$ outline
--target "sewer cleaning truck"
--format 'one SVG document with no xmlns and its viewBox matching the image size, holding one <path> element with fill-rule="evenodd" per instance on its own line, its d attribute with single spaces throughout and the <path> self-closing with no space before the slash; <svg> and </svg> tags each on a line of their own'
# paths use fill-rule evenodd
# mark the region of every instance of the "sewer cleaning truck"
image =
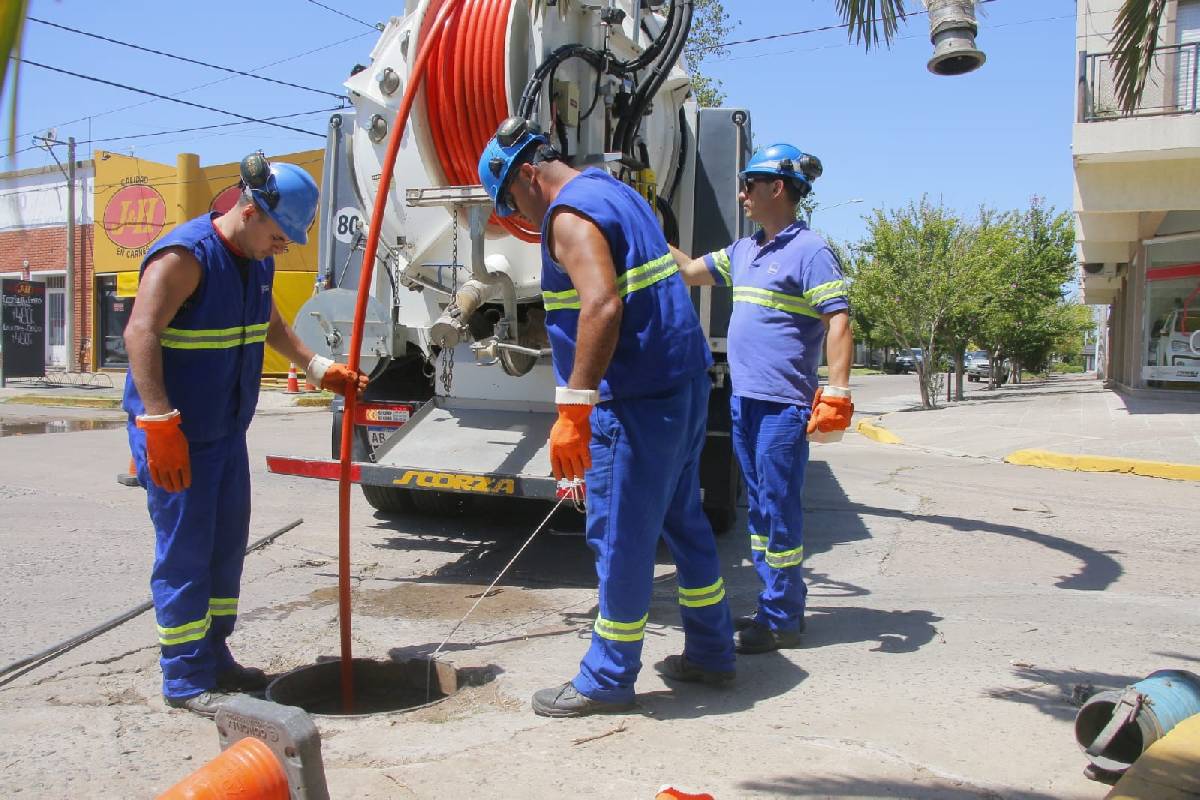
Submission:
<svg viewBox="0 0 1200 800">
<path fill-rule="evenodd" d="M 599 166 L 635 188 L 657 212 L 668 240 L 695 255 L 717 249 L 748 232 L 737 194 L 738 173 L 750 154 L 750 117 L 744 109 L 699 109 L 681 57 L 694 12 L 694 0 L 470 0 L 441 25 L 397 152 L 374 261 L 359 356 L 372 382 L 348 419 L 341 403 L 332 406 L 331 459 L 271 456 L 268 468 L 279 473 L 337 480 L 342 425 L 353 425 L 352 477 L 373 507 L 385 512 L 449 513 L 478 496 L 556 500 L 566 489 L 551 476 L 547 437 L 555 419 L 554 384 L 540 283 L 539 226 L 515 215 L 499 220 L 477 178 L 478 157 L 501 121 L 516 114 L 540 126 L 572 167 Z M 365 65 L 355 65 L 345 84 L 353 107 L 330 116 L 323 171 L 318 277 L 315 295 L 298 312 L 294 329 L 317 354 L 347 362 L 367 236 L 398 105 L 445 0 L 407 0 L 404 16 L 389 20 Z M 714 355 L 708 436 L 700 470 L 704 505 L 717 531 L 732 525 L 740 482 L 729 434 L 729 379 L 724 353 L 731 298 L 707 288 L 693 289 L 693 299 Z"/>
</svg>

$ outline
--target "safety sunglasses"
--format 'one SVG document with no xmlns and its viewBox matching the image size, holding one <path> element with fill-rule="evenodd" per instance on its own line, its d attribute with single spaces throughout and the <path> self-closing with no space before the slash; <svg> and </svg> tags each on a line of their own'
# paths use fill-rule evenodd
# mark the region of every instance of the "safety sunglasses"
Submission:
<svg viewBox="0 0 1200 800">
<path fill-rule="evenodd" d="M 772 183 L 776 180 L 781 180 L 777 178 L 771 178 L 764 176 L 746 176 L 740 180 L 741 189 L 744 193 L 749 194 L 755 185 L 761 183 Z"/>
</svg>

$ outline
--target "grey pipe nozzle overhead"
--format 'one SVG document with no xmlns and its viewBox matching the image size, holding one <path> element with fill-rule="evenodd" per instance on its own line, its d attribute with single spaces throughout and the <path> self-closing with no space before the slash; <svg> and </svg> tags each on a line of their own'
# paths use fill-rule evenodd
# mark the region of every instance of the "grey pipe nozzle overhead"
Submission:
<svg viewBox="0 0 1200 800">
<path fill-rule="evenodd" d="M 973 72 L 985 63 L 986 55 L 976 47 L 975 38 L 978 32 L 974 0 L 925 0 L 930 24 L 930 38 L 935 52 L 927 64 L 929 71 L 937 75 L 955 76 Z"/>
</svg>

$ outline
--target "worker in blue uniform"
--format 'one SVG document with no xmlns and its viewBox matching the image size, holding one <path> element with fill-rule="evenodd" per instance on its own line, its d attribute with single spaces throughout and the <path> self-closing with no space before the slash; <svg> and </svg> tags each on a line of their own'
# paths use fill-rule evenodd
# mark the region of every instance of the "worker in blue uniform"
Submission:
<svg viewBox="0 0 1200 800">
<path fill-rule="evenodd" d="M 307 380 L 337 393 L 365 388 L 366 377 L 313 352 L 299 340 L 272 302 L 274 258 L 292 243 L 305 244 L 316 211 L 319 188 L 305 170 L 289 163 L 270 164 L 259 152 L 242 161 L 243 194 L 227 213 L 210 213 L 179 225 L 154 244 L 144 257 L 135 304 L 124 334 L 130 365 L 122 405 L 129 415 L 128 438 L 157 539 L 151 585 L 157 621 L 165 703 L 211 717 L 230 692 L 264 689 L 268 678 L 262 670 L 239 665 L 225 643 L 235 625 L 251 508 L 246 432 L 256 409 L 265 343 L 295 363 L 308 363 Z"/>
<path fill-rule="evenodd" d="M 685 637 L 683 654 L 668 657 L 658 668 L 669 678 L 725 685 L 735 677 L 732 624 L 712 530 L 701 507 L 699 460 L 705 434 L 711 355 L 688 294 L 652 209 L 633 189 L 599 169 L 576 170 L 563 163 L 546 137 L 521 117 L 506 119 L 480 156 L 479 175 L 501 217 L 516 213 L 541 224 L 542 290 L 557 386 L 558 419 L 550 433 L 550 458 L 556 479 L 586 479 L 587 505 L 586 538 L 596 557 L 600 605 L 589 648 L 573 680 L 534 694 L 532 708 L 542 716 L 563 717 L 632 709 L 651 595 L 657 544 L 664 536 L 677 564 L 678 595 Z"/>
<path fill-rule="evenodd" d="M 736 620 L 738 653 L 760 653 L 797 645 L 804 628 L 806 589 L 801 571 L 804 553 L 802 493 L 809 452 L 808 435 L 845 430 L 853 412 L 849 380 L 853 349 L 846 286 L 839 261 L 822 237 L 810 230 L 796 209 L 822 171 L 819 159 L 788 144 L 775 144 L 756 151 L 741 175 L 740 199 L 748 215 L 761 229 L 723 249 L 694 260 L 674 249 L 687 284 L 732 286 L 733 309 L 727 335 L 732 392 L 731 404 L 733 445 L 748 489 L 751 558 L 763 585 L 754 614 Z M 818 368 L 824 343 L 829 369 L 828 385 L 818 387 Z"/>
</svg>

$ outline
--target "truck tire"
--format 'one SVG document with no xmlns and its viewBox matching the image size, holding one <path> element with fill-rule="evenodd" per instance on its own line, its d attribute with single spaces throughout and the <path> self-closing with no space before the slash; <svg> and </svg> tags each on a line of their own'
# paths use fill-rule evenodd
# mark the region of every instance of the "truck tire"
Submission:
<svg viewBox="0 0 1200 800">
<path fill-rule="evenodd" d="M 431 516 L 456 516 L 470 508 L 472 498 L 468 495 L 459 493 L 430 490 L 416 490 L 408 492 L 411 496 L 411 501 L 417 512 Z"/>
</svg>

